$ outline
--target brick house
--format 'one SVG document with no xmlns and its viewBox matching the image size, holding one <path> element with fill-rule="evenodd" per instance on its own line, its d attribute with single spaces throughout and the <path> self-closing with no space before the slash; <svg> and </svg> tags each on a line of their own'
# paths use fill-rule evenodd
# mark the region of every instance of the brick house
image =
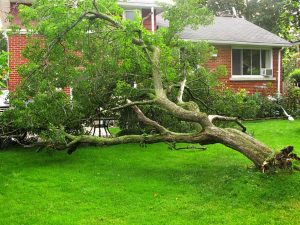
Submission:
<svg viewBox="0 0 300 225">
<path fill-rule="evenodd" d="M 292 44 L 271 33 L 241 18 L 227 17 L 216 17 L 212 25 L 201 27 L 197 30 L 193 30 L 187 27 L 180 35 L 182 39 L 186 40 L 195 41 L 205 40 L 214 45 L 218 52 L 206 65 L 212 69 L 219 65 L 225 65 L 229 74 L 221 80 L 229 87 L 236 90 L 241 89 L 245 89 L 250 93 L 256 92 L 278 94 L 282 94 L 282 78 L 281 55 L 281 49 Z M 160 14 L 162 9 L 156 0 L 118 0 L 120 6 L 124 8 L 124 18 L 129 19 L 133 18 L 138 11 L 144 19 L 144 26 L 149 30 L 153 32 L 157 29 L 168 26 L 168 22 L 163 20 Z M 22 57 L 21 52 L 26 44 L 25 30 L 21 30 L 20 34 L 16 35 L 11 35 L 8 37 L 9 65 L 11 70 L 7 84 L 9 91 L 14 91 L 21 79 L 17 72 L 18 66 L 26 63 L 26 59 Z M 16 0 L 0 0 L 0 15 L 2 30 L 3 32 L 9 26 L 4 17 L 10 12 L 14 17 L 13 23 L 20 24 L 18 17 L 18 10 L 16 6 Z M 18 0 L 17 3 L 30 4 L 33 0 Z M 171 0 L 162 0 L 160 1 L 170 3 Z"/>
<path fill-rule="evenodd" d="M 228 72 L 227 76 L 221 80 L 229 87 L 236 90 L 241 89 L 245 89 L 250 93 L 260 92 L 261 93 L 271 93 L 280 95 L 282 92 L 282 66 L 281 51 L 283 47 L 291 46 L 291 43 L 264 29 L 242 18 L 232 16 L 228 17 L 215 17 L 214 23 L 210 25 L 201 27 L 197 31 L 187 27 L 180 35 L 183 40 L 196 41 L 206 40 L 218 50 L 218 54 L 211 58 L 207 65 L 210 68 L 214 68 L 219 65 L 225 65 Z M 164 27 L 168 26 L 168 22 L 163 20 L 162 16 L 157 16 L 157 27 Z"/>
</svg>

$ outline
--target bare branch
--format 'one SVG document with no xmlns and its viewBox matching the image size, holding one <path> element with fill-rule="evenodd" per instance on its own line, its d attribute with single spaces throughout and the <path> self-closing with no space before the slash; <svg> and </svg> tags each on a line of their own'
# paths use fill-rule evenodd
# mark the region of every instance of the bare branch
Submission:
<svg viewBox="0 0 300 225">
<path fill-rule="evenodd" d="M 160 65 L 160 48 L 156 47 L 154 50 L 152 58 L 152 74 L 153 82 L 155 90 L 156 95 L 161 98 L 162 97 L 166 98 L 165 92 L 164 92 L 162 80 L 161 76 Z"/>
<path fill-rule="evenodd" d="M 139 120 L 144 123 L 144 124 L 149 125 L 155 128 L 159 133 L 164 134 L 171 133 L 168 129 L 162 126 L 158 123 L 157 122 L 152 120 L 145 116 L 141 110 L 135 105 L 133 105 L 132 108 L 135 112 L 137 115 Z"/>
<path fill-rule="evenodd" d="M 193 93 L 191 89 L 187 86 L 186 85 L 185 89 L 193 99 L 199 102 L 206 108 L 212 111 L 215 111 L 217 114 L 218 112 L 217 110 L 210 107 L 202 100 L 201 99 L 196 97 Z"/>
<path fill-rule="evenodd" d="M 196 150 L 201 150 L 203 151 L 207 149 L 205 146 L 196 147 L 195 145 L 191 145 L 183 147 L 178 147 L 176 146 L 176 142 L 171 142 L 173 143 L 166 143 L 168 144 L 170 149 L 173 150 L 187 150 L 191 149 Z"/>
<path fill-rule="evenodd" d="M 155 46 L 152 58 L 152 75 L 154 87 L 157 99 L 157 104 L 158 104 L 163 108 L 167 110 L 171 113 L 176 117 L 186 121 L 199 123 L 203 128 L 213 126 L 213 124 L 209 121 L 207 116 L 205 113 L 192 111 L 187 110 L 179 106 L 173 102 L 168 99 L 164 90 L 162 80 L 160 68 L 160 48 Z"/>
<path fill-rule="evenodd" d="M 97 7 L 96 0 L 93 0 L 93 5 L 96 11 L 99 12 L 98 5 Z"/>
<path fill-rule="evenodd" d="M 121 24 L 115 20 L 111 17 L 103 13 L 99 12 L 88 11 L 87 14 L 89 19 L 101 19 L 106 21 L 110 23 L 111 26 L 118 28 L 123 28 L 122 24 Z"/>
<path fill-rule="evenodd" d="M 177 98 L 178 103 L 182 103 L 183 101 L 183 96 L 186 85 L 187 79 L 186 75 L 183 80 L 180 84 L 180 86 Z"/>
<path fill-rule="evenodd" d="M 212 122 L 216 120 L 223 121 L 231 121 L 236 123 L 241 127 L 243 132 L 245 133 L 247 129 L 241 122 L 237 117 L 229 117 L 217 115 L 209 115 L 208 117 L 211 122 L 214 123 Z"/>
<path fill-rule="evenodd" d="M 122 106 L 116 107 L 111 109 L 111 111 L 115 111 L 126 108 L 136 105 L 147 105 L 152 104 L 156 102 L 155 98 L 154 100 L 150 100 L 142 101 L 130 102 L 132 101 L 128 100 L 128 103 Z"/>
<path fill-rule="evenodd" d="M 185 134 L 167 133 L 163 134 L 143 135 L 128 135 L 117 137 L 108 138 L 86 135 L 76 136 L 69 134 L 65 134 L 70 141 L 70 143 L 65 147 L 67 148 L 72 146 L 86 143 L 90 144 L 94 144 L 98 146 L 108 146 L 121 144 L 134 143 L 143 143 L 150 144 L 162 142 L 176 142 L 193 143 L 197 143 L 205 145 L 208 144 L 212 144 L 216 142 L 210 138 L 212 137 L 208 134 L 210 133 L 203 132 L 196 134 Z"/>
<path fill-rule="evenodd" d="M 48 50 L 45 56 L 43 57 L 46 58 L 52 50 L 55 45 L 59 42 L 60 42 L 63 37 L 70 31 L 80 23 L 89 13 L 90 12 L 86 12 L 84 13 L 65 30 L 54 39 L 50 44 L 48 48 Z"/>
</svg>

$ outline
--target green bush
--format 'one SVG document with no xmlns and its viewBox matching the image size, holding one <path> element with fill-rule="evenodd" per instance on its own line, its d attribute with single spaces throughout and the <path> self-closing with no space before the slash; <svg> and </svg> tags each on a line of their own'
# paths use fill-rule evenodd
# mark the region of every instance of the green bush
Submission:
<svg viewBox="0 0 300 225">
<path fill-rule="evenodd" d="M 239 92 L 235 92 L 229 89 L 227 89 L 220 91 L 213 93 L 210 99 L 205 102 L 205 104 L 210 106 L 215 111 L 208 110 L 206 109 L 207 114 L 215 114 L 215 113 L 226 116 L 238 117 L 244 119 L 251 119 L 273 117 L 283 116 L 283 111 L 280 106 L 281 104 L 291 115 L 296 110 L 291 107 L 287 107 L 287 105 L 294 101 L 290 94 L 288 99 L 284 98 L 280 102 L 272 100 L 269 98 L 258 93 L 253 94 L 249 94 L 244 90 L 240 90 Z M 174 117 L 169 113 L 156 106 L 140 106 L 145 115 L 173 131 L 178 132 L 193 132 L 198 131 L 202 128 L 193 123 L 183 122 Z M 138 121 L 134 112 L 130 109 L 124 109 L 121 114 L 121 117 L 119 123 L 121 130 L 118 135 L 133 134 L 138 134 L 155 132 L 152 127 L 148 127 Z M 206 110 L 200 106 L 202 104 L 198 103 L 202 111 Z M 299 95 L 300 97 L 300 90 Z"/>
<path fill-rule="evenodd" d="M 291 80 L 287 82 L 286 81 L 286 86 L 284 96 L 281 103 L 287 111 L 291 114 L 295 116 L 300 116 L 300 87 L 295 86 L 293 81 Z"/>
<path fill-rule="evenodd" d="M 297 69 L 296 69 L 290 73 L 289 78 L 293 80 L 299 88 L 300 84 L 300 68 L 299 68 Z"/>
<path fill-rule="evenodd" d="M 269 98 L 258 93 L 253 94 L 249 94 L 243 89 L 238 92 L 234 92 L 234 91 L 227 89 L 221 92 L 215 100 L 213 105 L 217 112 L 220 114 L 228 116 L 239 117 L 245 119 L 250 119 L 271 117 L 275 117 L 281 115 L 282 111 L 276 101 L 275 102 L 269 99 Z"/>
</svg>

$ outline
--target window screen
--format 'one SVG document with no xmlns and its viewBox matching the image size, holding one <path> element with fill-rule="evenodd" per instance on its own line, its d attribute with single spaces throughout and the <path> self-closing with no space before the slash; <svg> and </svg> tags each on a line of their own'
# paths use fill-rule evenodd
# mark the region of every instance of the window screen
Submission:
<svg viewBox="0 0 300 225">
<path fill-rule="evenodd" d="M 272 54 L 271 50 L 261 49 L 232 49 L 232 75 L 261 75 L 261 69 L 264 68 L 272 68 Z"/>
</svg>

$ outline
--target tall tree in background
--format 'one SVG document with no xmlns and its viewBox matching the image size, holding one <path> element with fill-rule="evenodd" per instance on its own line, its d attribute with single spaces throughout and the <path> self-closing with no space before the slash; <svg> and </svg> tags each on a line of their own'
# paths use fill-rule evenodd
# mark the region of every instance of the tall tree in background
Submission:
<svg viewBox="0 0 300 225">
<path fill-rule="evenodd" d="M 247 7 L 246 5 L 245 15 L 246 19 L 259 26 L 273 33 L 278 34 L 279 30 L 278 21 L 281 13 L 281 9 L 284 5 L 284 1 L 282 0 L 250 0 L 252 1 L 247 1 Z"/>
<path fill-rule="evenodd" d="M 279 21 L 281 17 L 283 27 L 284 25 L 286 30 L 290 30 L 287 27 L 291 19 L 295 25 L 297 19 L 299 22 L 299 18 L 294 18 L 296 17 L 299 4 L 298 0 L 235 0 L 231 0 L 227 1 L 223 0 L 208 0 L 207 3 L 208 7 L 217 15 L 221 15 L 225 12 L 231 11 L 233 6 L 236 9 L 238 16 L 243 16 L 249 21 L 273 33 L 279 34 L 283 28 L 279 26 Z"/>
<path fill-rule="evenodd" d="M 296 0 L 284 0 L 284 4 L 281 10 L 281 14 L 279 20 L 279 25 L 278 23 L 279 28 L 279 32 L 282 37 L 290 41 L 295 41 L 300 40 L 300 1 Z"/>
<path fill-rule="evenodd" d="M 231 11 L 233 6 L 236 10 L 238 15 L 244 15 L 244 14 L 246 10 L 246 5 L 244 0 L 208 0 L 207 3 L 208 8 L 214 12 L 216 16 L 217 15 L 221 15 L 225 12 L 227 11 Z"/>
</svg>

